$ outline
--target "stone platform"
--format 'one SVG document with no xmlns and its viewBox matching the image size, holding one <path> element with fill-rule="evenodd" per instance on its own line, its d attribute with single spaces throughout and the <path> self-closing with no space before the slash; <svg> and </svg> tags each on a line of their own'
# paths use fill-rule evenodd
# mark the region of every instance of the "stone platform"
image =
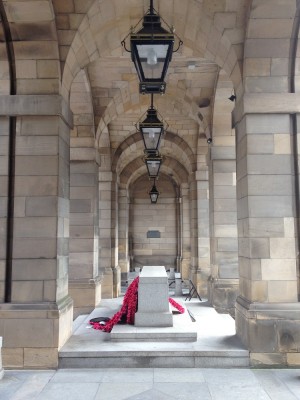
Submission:
<svg viewBox="0 0 300 400">
<path fill-rule="evenodd" d="M 165 341 L 167 342 L 149 341 L 116 342 L 112 340 L 111 335 L 91 328 L 88 322 L 91 318 L 103 316 L 111 316 L 119 309 L 122 302 L 122 298 L 107 300 L 102 300 L 101 305 L 94 310 L 91 314 L 79 317 L 74 323 L 74 332 L 72 336 L 59 352 L 59 368 L 149 368 L 153 367 L 172 368 L 208 368 L 249 367 L 249 353 L 243 346 L 235 334 L 235 322 L 229 315 L 219 314 L 204 301 L 200 302 L 197 298 L 184 303 L 184 297 L 174 299 L 184 304 L 192 313 L 197 321 L 193 323 L 193 328 L 197 333 L 197 341 L 191 342 Z"/>
<path fill-rule="evenodd" d="M 186 309 L 183 314 L 173 314 L 173 327 L 142 327 L 130 325 L 116 325 L 110 334 L 111 341 L 126 342 L 130 341 L 131 342 L 139 341 L 148 342 L 193 342 L 197 341 L 197 332 L 193 323 Z"/>
</svg>

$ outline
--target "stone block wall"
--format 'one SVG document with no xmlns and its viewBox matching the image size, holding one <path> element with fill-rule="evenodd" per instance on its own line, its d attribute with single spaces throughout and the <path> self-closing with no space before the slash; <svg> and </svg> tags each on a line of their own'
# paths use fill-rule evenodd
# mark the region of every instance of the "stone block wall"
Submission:
<svg viewBox="0 0 300 400">
<path fill-rule="evenodd" d="M 156 184 L 157 188 L 161 193 L 156 204 L 151 204 L 148 193 L 153 185 L 145 178 L 138 182 L 133 192 L 133 199 L 131 203 L 131 213 L 132 217 L 130 230 L 133 246 L 133 268 L 145 265 L 164 265 L 167 269 L 171 267 L 176 267 L 177 245 L 176 200 L 174 190 L 167 180 L 160 178 Z M 149 231 L 159 231 L 160 238 L 150 238 L 146 236 Z"/>
</svg>

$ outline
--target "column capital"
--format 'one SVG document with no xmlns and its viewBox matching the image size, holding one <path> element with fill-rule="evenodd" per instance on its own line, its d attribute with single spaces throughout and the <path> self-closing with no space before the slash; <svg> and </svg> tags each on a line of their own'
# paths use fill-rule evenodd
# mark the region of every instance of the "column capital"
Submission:
<svg viewBox="0 0 300 400">
<path fill-rule="evenodd" d="M 244 115 L 249 114 L 291 114 L 300 113 L 300 93 L 247 93 L 249 94 L 244 94 L 243 98 L 237 103 L 233 111 L 232 116 L 232 126 L 235 127 L 238 122 L 242 119 Z"/>
</svg>

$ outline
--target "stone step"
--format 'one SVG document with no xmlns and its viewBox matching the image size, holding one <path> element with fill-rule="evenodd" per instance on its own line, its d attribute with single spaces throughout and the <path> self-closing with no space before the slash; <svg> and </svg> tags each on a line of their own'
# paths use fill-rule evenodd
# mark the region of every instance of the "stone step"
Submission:
<svg viewBox="0 0 300 400">
<path fill-rule="evenodd" d="M 92 318 L 103 316 L 111 316 L 120 306 L 120 300 L 116 299 L 102 301 L 101 306 L 97 307 L 88 317 L 84 316 L 81 320 L 81 324 L 77 321 L 77 327 L 72 336 L 59 352 L 59 368 L 149 368 L 153 367 L 162 368 L 222 368 L 249 367 L 249 353 L 241 343 L 235 333 L 235 322 L 229 315 L 219 314 L 204 301 L 193 299 L 185 304 L 195 317 L 195 322 L 192 323 L 194 329 L 197 333 L 197 342 L 151 341 L 113 341 L 110 334 L 92 329 L 88 322 Z M 185 322 L 182 327 L 186 329 Z M 175 322 L 178 315 L 174 316 Z"/>
<path fill-rule="evenodd" d="M 102 352 L 88 351 L 68 352 L 60 352 L 59 361 L 59 368 L 151 368 L 224 368 L 249 367 L 249 354 L 247 350 L 226 351 L 177 351 L 148 351 L 150 350 L 132 351 L 119 351 Z M 149 343 L 155 349 L 157 342 Z"/>
<path fill-rule="evenodd" d="M 184 313 L 173 315 L 173 327 L 144 327 L 128 325 L 127 324 L 115 326 L 110 334 L 111 341 L 114 342 L 182 342 L 193 342 L 197 341 L 197 332 L 186 308 Z"/>
</svg>

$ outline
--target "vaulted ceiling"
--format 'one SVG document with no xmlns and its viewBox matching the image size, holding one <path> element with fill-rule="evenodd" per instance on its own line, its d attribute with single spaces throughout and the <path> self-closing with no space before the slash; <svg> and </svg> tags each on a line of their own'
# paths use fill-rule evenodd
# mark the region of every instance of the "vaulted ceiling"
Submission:
<svg viewBox="0 0 300 400">
<path fill-rule="evenodd" d="M 149 0 L 38 0 L 18 1 L 8 0 L 3 2 L 15 44 L 16 59 L 22 59 L 25 44 L 31 47 L 32 54 L 49 52 L 48 69 L 52 61 L 52 87 L 40 80 L 39 94 L 57 89 L 70 103 L 74 116 L 74 128 L 71 135 L 71 146 L 76 149 L 97 147 L 102 159 L 102 169 L 111 169 L 129 180 L 133 172 L 138 176 L 147 173 L 141 160 L 143 149 L 141 138 L 136 132 L 135 125 L 150 105 L 150 95 L 139 95 L 137 75 L 129 54 L 121 47 L 121 41 L 143 16 L 149 8 Z M 168 71 L 166 95 L 154 97 L 154 104 L 168 125 L 168 131 L 164 137 L 160 150 L 165 159 L 162 171 L 169 174 L 172 167 L 179 183 L 194 171 L 207 146 L 206 140 L 212 133 L 213 115 L 217 87 L 223 91 L 225 105 L 233 87 L 237 93 L 241 89 L 242 61 L 247 11 L 251 0 L 154 0 L 154 7 L 168 24 L 175 27 L 176 33 L 183 42 L 183 46 L 174 55 Z M 19 93 L 30 93 L 30 83 L 21 77 L 25 73 L 17 69 Z M 59 61 L 59 68 L 52 60 Z"/>
</svg>

